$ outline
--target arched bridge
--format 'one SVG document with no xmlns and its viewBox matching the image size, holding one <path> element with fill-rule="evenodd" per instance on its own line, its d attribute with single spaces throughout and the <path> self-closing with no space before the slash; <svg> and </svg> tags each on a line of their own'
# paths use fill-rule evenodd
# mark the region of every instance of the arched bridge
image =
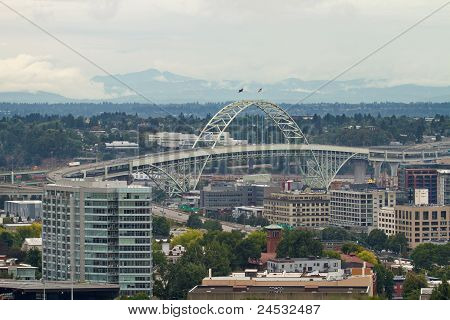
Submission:
<svg viewBox="0 0 450 320">
<path fill-rule="evenodd" d="M 202 131 L 192 149 L 180 150 L 146 155 L 138 157 L 132 157 L 69 168 L 65 168 L 49 173 L 48 178 L 52 181 L 69 178 L 82 178 L 95 177 L 105 179 L 115 179 L 128 176 L 135 172 L 145 172 L 156 184 L 170 195 L 174 195 L 195 189 L 202 174 L 208 164 L 224 161 L 228 163 L 239 163 L 258 160 L 265 160 L 279 157 L 287 159 L 290 163 L 294 162 L 304 180 L 310 185 L 315 187 L 328 188 L 340 169 L 351 159 L 369 161 L 375 164 L 375 171 L 381 167 L 381 163 L 386 162 L 392 164 L 395 169 L 401 163 L 424 161 L 433 161 L 439 158 L 450 156 L 449 150 L 408 151 L 390 150 L 309 144 L 305 136 L 292 118 L 281 108 L 273 103 L 262 101 L 244 100 L 227 105 L 216 114 L 208 123 Z M 271 119 L 283 134 L 286 143 L 280 144 L 240 145 L 229 146 L 221 145 L 221 137 L 231 123 L 239 113 L 252 106 L 259 108 Z"/>
</svg>

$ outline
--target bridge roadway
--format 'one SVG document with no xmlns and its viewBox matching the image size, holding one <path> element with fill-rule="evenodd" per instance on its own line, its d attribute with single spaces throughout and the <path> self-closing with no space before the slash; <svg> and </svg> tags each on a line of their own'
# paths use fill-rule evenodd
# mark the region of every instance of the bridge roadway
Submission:
<svg viewBox="0 0 450 320">
<path fill-rule="evenodd" d="M 331 167 L 327 179 L 332 180 L 339 169 L 350 159 L 369 161 L 380 166 L 384 162 L 391 164 L 410 163 L 436 160 L 450 157 L 449 149 L 433 150 L 416 150 L 410 151 L 352 147 L 310 144 L 266 144 L 264 145 L 249 145 L 221 146 L 180 150 L 161 153 L 149 154 L 137 157 L 131 157 L 83 165 L 75 167 L 67 167 L 48 173 L 47 178 L 52 182 L 67 178 L 75 178 L 98 177 L 104 179 L 113 179 L 153 167 L 177 169 L 183 166 L 194 167 L 195 175 L 201 175 L 206 161 L 235 160 L 245 160 L 258 158 L 283 157 L 310 157 L 313 153 L 321 167 Z"/>
</svg>

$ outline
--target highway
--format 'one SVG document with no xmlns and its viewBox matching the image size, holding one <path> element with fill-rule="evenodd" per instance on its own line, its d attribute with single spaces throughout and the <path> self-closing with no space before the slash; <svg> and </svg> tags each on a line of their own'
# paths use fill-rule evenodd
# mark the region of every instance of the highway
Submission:
<svg viewBox="0 0 450 320">
<path fill-rule="evenodd" d="M 172 220 L 182 223 L 186 223 L 190 215 L 179 210 L 160 206 L 154 205 L 152 207 L 152 213 L 157 216 L 161 216 L 166 218 Z M 243 232 L 249 233 L 253 231 L 258 230 L 258 228 L 249 226 L 242 225 L 234 223 L 217 220 L 215 221 L 219 221 L 222 226 L 223 231 L 230 232 L 233 230 L 239 230 Z M 214 220 L 202 217 L 201 220 L 203 222 L 207 220 Z"/>
</svg>

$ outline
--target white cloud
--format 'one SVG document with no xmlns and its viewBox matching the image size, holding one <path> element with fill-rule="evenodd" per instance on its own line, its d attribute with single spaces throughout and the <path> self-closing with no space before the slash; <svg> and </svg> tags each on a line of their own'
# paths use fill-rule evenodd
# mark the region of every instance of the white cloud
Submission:
<svg viewBox="0 0 450 320">
<path fill-rule="evenodd" d="M 293 77 L 309 80 L 329 79 L 442 4 L 443 0 L 214 0 L 3 0 L 112 73 L 124 73 L 154 68 L 197 78 L 217 81 L 229 80 L 271 82 Z M 448 33 L 450 26 L 450 6 L 449 6 L 348 73 L 344 79 L 385 79 L 390 83 L 403 83 L 450 84 L 448 73 L 450 67 Z M 92 90 L 75 90 L 76 86 L 83 88 L 91 86 L 87 77 L 98 75 L 99 71 L 41 32 L 7 10 L 0 10 L 0 30 L 7 30 L 2 36 L 0 47 L 0 58 L 14 60 L 23 52 L 31 53 L 33 59 L 50 55 L 71 68 L 56 67 L 50 59 L 38 58 L 35 64 L 46 62 L 46 72 L 51 79 L 72 72 L 71 85 L 64 86 L 56 82 L 46 84 L 73 96 L 85 95 Z M 41 88 L 47 83 L 38 77 L 38 81 L 30 86 Z M 22 83 L 16 79 L 11 85 Z M 0 87 L 9 85 L 2 81 Z"/>
<path fill-rule="evenodd" d="M 50 57 L 39 57 L 23 54 L 12 58 L 0 59 L 0 91 L 6 92 L 11 91 L 26 91 L 30 92 L 43 91 L 60 94 L 72 98 L 93 98 L 97 99 L 106 98 L 103 86 L 97 83 L 92 82 L 81 74 L 80 70 L 76 68 L 60 68 L 53 65 Z"/>
</svg>

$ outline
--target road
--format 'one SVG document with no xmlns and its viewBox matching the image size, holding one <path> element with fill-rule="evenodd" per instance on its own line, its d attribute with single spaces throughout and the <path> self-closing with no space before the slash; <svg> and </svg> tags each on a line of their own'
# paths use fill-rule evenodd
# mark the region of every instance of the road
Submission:
<svg viewBox="0 0 450 320">
<path fill-rule="evenodd" d="M 176 221 L 182 223 L 186 223 L 190 215 L 179 210 L 160 206 L 153 205 L 152 209 L 152 213 L 157 216 L 162 216 L 168 219 Z M 233 230 L 239 230 L 248 233 L 253 231 L 258 230 L 258 228 L 224 221 L 217 220 L 215 221 L 219 221 L 222 226 L 223 231 L 230 232 Z M 207 220 L 214 220 L 202 217 L 201 220 L 203 222 Z"/>
</svg>

